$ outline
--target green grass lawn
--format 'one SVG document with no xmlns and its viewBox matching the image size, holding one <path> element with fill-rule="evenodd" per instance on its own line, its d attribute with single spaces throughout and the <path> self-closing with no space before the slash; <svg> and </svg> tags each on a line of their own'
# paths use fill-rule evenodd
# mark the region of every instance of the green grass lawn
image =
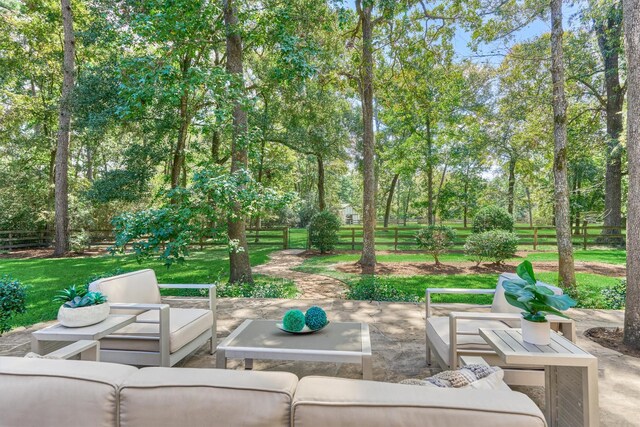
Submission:
<svg viewBox="0 0 640 427">
<path fill-rule="evenodd" d="M 117 268 L 128 271 L 146 268 L 154 268 L 160 283 L 212 283 L 220 280 L 225 282 L 228 278 L 228 253 L 222 249 L 206 249 L 202 251 L 194 251 L 184 263 L 165 267 L 161 261 L 149 260 L 138 263 L 133 255 L 63 258 L 31 259 L 0 259 L 0 276 L 7 274 L 20 281 L 28 287 L 27 295 L 28 301 L 27 313 L 14 317 L 12 322 L 13 326 L 25 326 L 55 318 L 59 304 L 51 301 L 55 293 L 68 286 L 85 284 L 92 276 L 114 272 Z M 251 248 L 250 257 L 252 265 L 265 263 L 273 247 Z M 173 295 L 184 295 L 186 291 L 168 290 L 162 294 Z"/>
</svg>

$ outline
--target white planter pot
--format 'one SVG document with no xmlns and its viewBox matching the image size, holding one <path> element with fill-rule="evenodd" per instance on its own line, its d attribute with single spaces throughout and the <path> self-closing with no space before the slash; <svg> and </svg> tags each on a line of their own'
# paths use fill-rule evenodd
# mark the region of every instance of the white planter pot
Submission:
<svg viewBox="0 0 640 427">
<path fill-rule="evenodd" d="M 523 340 L 528 343 L 538 345 L 550 345 L 550 326 L 549 322 L 532 322 L 527 320 L 523 318 L 521 323 L 522 333 Z"/>
<path fill-rule="evenodd" d="M 101 322 L 107 318 L 110 312 L 110 307 L 108 303 L 104 303 L 102 304 L 77 308 L 70 308 L 63 306 L 60 307 L 57 318 L 61 325 L 68 327 L 82 327 L 92 325 Z"/>
</svg>

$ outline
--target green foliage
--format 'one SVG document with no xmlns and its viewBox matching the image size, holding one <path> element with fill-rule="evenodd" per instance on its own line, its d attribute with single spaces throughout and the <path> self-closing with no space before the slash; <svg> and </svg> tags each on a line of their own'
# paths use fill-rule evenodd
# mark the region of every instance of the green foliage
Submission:
<svg viewBox="0 0 640 427">
<path fill-rule="evenodd" d="M 419 297 L 398 287 L 387 281 L 376 276 L 367 276 L 348 284 L 350 285 L 346 295 L 347 299 L 354 300 L 383 301 L 404 301 L 417 302 Z"/>
<path fill-rule="evenodd" d="M 216 293 L 218 298 L 284 298 L 286 299 L 295 298 L 297 294 L 297 289 L 295 285 L 292 281 L 260 278 L 251 283 L 219 283 L 216 288 Z"/>
<path fill-rule="evenodd" d="M 114 170 L 106 172 L 99 178 L 93 182 L 91 187 L 86 193 L 86 197 L 91 201 L 98 203 L 106 203 L 112 201 L 116 201 L 134 202 L 143 197 L 145 191 L 148 191 L 148 185 L 149 175 L 141 173 L 140 171 L 122 170 Z"/>
<path fill-rule="evenodd" d="M 523 315 L 524 319 L 534 322 L 546 322 L 546 315 L 552 314 L 567 318 L 563 311 L 576 305 L 576 301 L 567 295 L 556 295 L 552 290 L 545 286 L 536 285 L 537 281 L 534 273 L 532 264 L 527 260 L 518 265 L 516 270 L 519 280 L 508 280 L 503 282 L 503 286 L 505 291 L 505 297 L 509 304 L 524 310 Z"/>
<path fill-rule="evenodd" d="M 501 263 L 505 260 L 514 257 L 517 250 L 518 238 L 515 233 L 499 230 L 495 230 L 469 235 L 465 243 L 464 248 L 465 254 L 478 264 L 484 261 L 490 260 L 497 264 Z"/>
<path fill-rule="evenodd" d="M 327 319 L 326 312 L 320 307 L 316 306 L 312 306 L 306 311 L 305 316 L 305 324 L 312 330 L 317 330 L 323 328 L 327 323 Z"/>
<path fill-rule="evenodd" d="M 102 304 L 107 301 L 106 297 L 100 292 L 88 292 L 85 286 L 78 288 L 74 285 L 64 289 L 54 296 L 53 301 L 61 303 L 66 307 L 71 308 L 78 308 Z"/>
<path fill-rule="evenodd" d="M 450 227 L 442 225 L 431 225 L 420 230 L 416 235 L 416 239 L 419 247 L 423 249 L 434 257 L 436 265 L 440 265 L 439 255 L 443 253 L 454 244 L 456 234 L 454 229 Z"/>
<path fill-rule="evenodd" d="M 311 246 L 318 249 L 323 254 L 333 250 L 338 240 L 338 234 L 341 224 L 340 219 L 333 213 L 325 210 L 314 215 L 311 219 L 309 226 L 309 237 Z"/>
<path fill-rule="evenodd" d="M 612 286 L 602 289 L 601 292 L 604 302 L 605 308 L 610 309 L 624 309 L 626 301 L 627 285 L 626 279 L 622 279 Z"/>
<path fill-rule="evenodd" d="M 76 232 L 71 235 L 69 240 L 70 246 L 72 251 L 79 253 L 83 253 L 85 249 L 89 246 L 90 242 L 90 236 L 88 232 L 84 230 L 79 230 L 81 231 Z"/>
<path fill-rule="evenodd" d="M 27 295 L 25 287 L 17 280 L 13 279 L 10 276 L 4 275 L 0 279 L 0 334 L 10 330 L 11 326 L 9 322 L 14 315 L 26 312 L 26 297 Z"/>
<path fill-rule="evenodd" d="M 282 319 L 283 326 L 286 330 L 296 332 L 300 331 L 304 328 L 305 324 L 305 316 L 303 312 L 297 309 L 293 309 L 286 312 Z"/>
<path fill-rule="evenodd" d="M 480 209 L 473 220 L 472 232 L 479 233 L 495 230 L 502 230 L 512 232 L 514 228 L 514 221 L 511 215 L 505 210 L 495 206 L 491 206 Z"/>
</svg>

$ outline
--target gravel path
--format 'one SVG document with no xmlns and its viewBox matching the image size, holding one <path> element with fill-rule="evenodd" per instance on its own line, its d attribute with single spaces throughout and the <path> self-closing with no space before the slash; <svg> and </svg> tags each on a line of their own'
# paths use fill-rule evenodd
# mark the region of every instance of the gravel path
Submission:
<svg viewBox="0 0 640 427">
<path fill-rule="evenodd" d="M 300 256 L 305 250 L 297 249 L 289 249 L 271 253 L 269 262 L 265 264 L 255 267 L 251 270 L 256 273 L 279 278 L 289 279 L 295 282 L 300 292 L 299 299 L 343 298 L 346 288 L 343 282 L 333 278 L 320 275 L 298 272 L 290 269 L 300 265 L 305 260 Z"/>
</svg>

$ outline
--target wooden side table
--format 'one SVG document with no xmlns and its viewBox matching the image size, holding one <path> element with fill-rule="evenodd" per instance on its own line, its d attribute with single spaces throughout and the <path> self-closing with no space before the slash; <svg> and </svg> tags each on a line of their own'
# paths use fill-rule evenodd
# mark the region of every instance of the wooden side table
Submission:
<svg viewBox="0 0 640 427">
<path fill-rule="evenodd" d="M 553 332 L 551 334 L 551 342 L 548 346 L 535 345 L 524 342 L 520 329 L 510 329 L 498 330 L 480 328 L 479 333 L 504 361 L 507 365 L 536 365 L 545 367 L 545 415 L 550 427 L 599 427 L 598 377 L 597 358 L 577 346 L 565 338 Z"/>
<path fill-rule="evenodd" d="M 56 350 L 55 346 L 44 344 L 50 342 L 56 342 L 60 343 L 58 347 L 70 342 L 76 342 L 82 340 L 98 341 L 125 326 L 135 322 L 137 316 L 133 315 L 110 314 L 104 321 L 90 326 L 74 328 L 64 327 L 58 323 L 32 333 L 31 342 L 31 351 L 42 355 L 45 350 Z"/>
</svg>

